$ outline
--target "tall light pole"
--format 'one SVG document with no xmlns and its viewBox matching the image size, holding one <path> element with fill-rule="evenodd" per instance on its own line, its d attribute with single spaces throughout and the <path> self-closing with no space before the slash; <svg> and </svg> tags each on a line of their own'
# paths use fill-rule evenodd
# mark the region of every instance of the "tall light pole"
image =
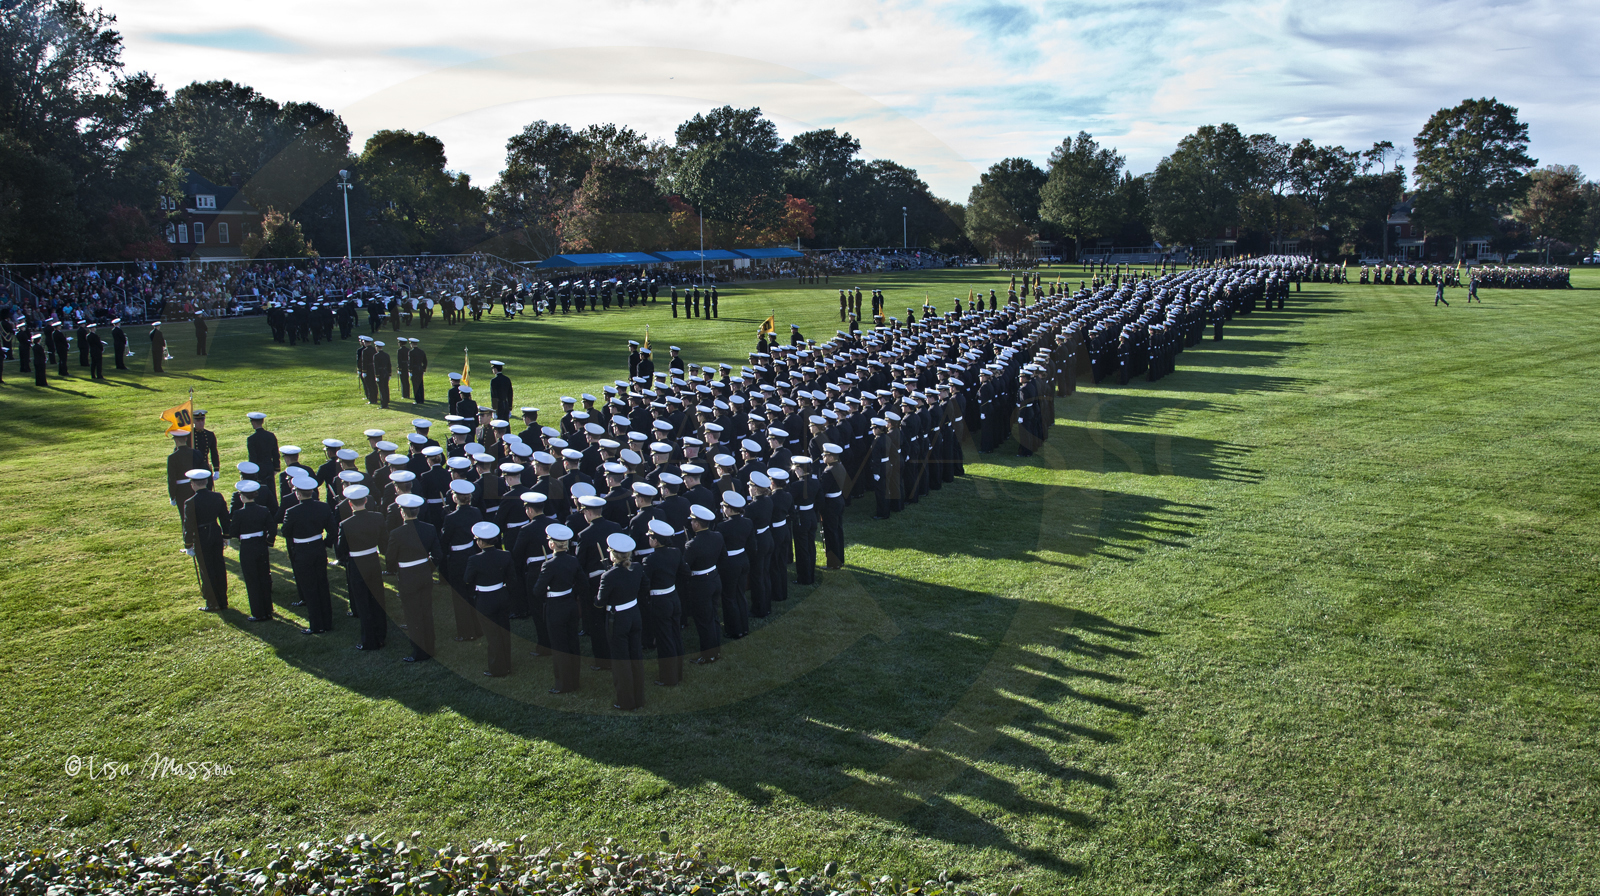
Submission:
<svg viewBox="0 0 1600 896">
<path fill-rule="evenodd" d="M 705 284 L 704 238 L 703 217 L 703 210 L 698 212 L 699 222 L 700 258 L 701 276 L 701 286 Z"/>
<path fill-rule="evenodd" d="M 337 186 L 341 189 L 343 200 L 347 248 L 347 261 L 352 259 L 352 250 L 348 202 L 348 192 L 353 186 L 349 180 L 349 170 L 341 169 L 338 173 L 341 181 Z"/>
<path fill-rule="evenodd" d="M 909 248 L 907 222 L 907 207 L 902 206 L 903 232 L 903 248 Z"/>
</svg>

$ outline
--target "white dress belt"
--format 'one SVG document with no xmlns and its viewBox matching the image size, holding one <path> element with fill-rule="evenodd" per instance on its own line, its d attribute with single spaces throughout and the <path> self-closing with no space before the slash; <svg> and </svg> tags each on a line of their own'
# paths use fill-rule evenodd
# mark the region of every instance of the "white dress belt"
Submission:
<svg viewBox="0 0 1600 896">
<path fill-rule="evenodd" d="M 675 586 L 669 586 L 662 589 L 653 589 L 648 592 L 652 596 L 661 596 L 673 593 L 675 592 Z"/>
<path fill-rule="evenodd" d="M 616 612 L 634 608 L 637 604 L 637 599 L 618 605 L 608 608 L 614 612 Z"/>
<path fill-rule="evenodd" d="M 451 551 L 461 551 L 466 550 L 474 546 L 473 542 L 466 543 L 450 546 Z"/>
<path fill-rule="evenodd" d="M 553 591 L 547 592 L 546 598 L 552 598 L 566 596 L 572 594 L 573 589 L 569 588 L 561 591 Z"/>
<path fill-rule="evenodd" d="M 741 549 L 730 550 L 726 552 L 726 556 L 731 557 L 740 555 L 744 553 L 745 549 L 741 548 Z"/>
<path fill-rule="evenodd" d="M 432 499 L 425 499 L 426 503 L 439 504 L 443 504 L 443 498 L 434 498 Z"/>
<path fill-rule="evenodd" d="M 801 505 L 796 508 L 797 510 L 806 511 L 810 511 L 814 509 L 814 504 L 809 504 L 805 505 Z"/>
<path fill-rule="evenodd" d="M 703 576 L 717 571 L 717 567 L 713 566 L 700 570 L 691 570 L 691 576 Z"/>
<path fill-rule="evenodd" d="M 509 530 L 521 528 L 529 525 L 532 521 L 525 520 L 517 523 L 508 523 L 505 528 Z"/>
<path fill-rule="evenodd" d="M 596 570 L 589 573 L 588 574 L 589 577 L 597 577 L 602 575 L 605 570 L 601 569 L 600 570 Z"/>
<path fill-rule="evenodd" d="M 842 491 L 840 492 L 831 493 L 823 495 L 826 498 L 840 498 L 842 495 Z"/>
<path fill-rule="evenodd" d="M 526 563 L 542 562 L 547 559 L 547 555 L 541 555 L 534 557 L 527 557 Z"/>
<path fill-rule="evenodd" d="M 258 531 L 256 532 L 241 534 L 239 537 L 240 541 L 265 536 L 265 531 Z"/>
<path fill-rule="evenodd" d="M 764 534 L 768 532 L 770 528 L 770 527 L 762 527 L 757 530 L 757 534 Z"/>
<path fill-rule="evenodd" d="M 483 585 L 475 586 L 475 591 L 481 593 L 498 591 L 505 587 L 504 583 L 486 586 Z"/>
<path fill-rule="evenodd" d="M 787 520 L 782 520 L 773 522 L 771 528 L 776 528 L 785 527 L 787 524 Z"/>
<path fill-rule="evenodd" d="M 378 553 L 379 548 L 376 546 L 360 551 L 349 553 L 352 558 L 365 556 Z"/>
<path fill-rule="evenodd" d="M 654 549 L 652 548 L 639 548 L 635 550 L 634 555 L 637 557 L 647 556 L 653 553 Z"/>
<path fill-rule="evenodd" d="M 430 558 L 426 557 L 417 560 L 397 562 L 398 568 L 411 568 L 429 562 Z"/>
<path fill-rule="evenodd" d="M 303 538 L 294 538 L 292 543 L 299 544 L 308 543 L 322 540 L 324 536 L 319 535 Z"/>
</svg>

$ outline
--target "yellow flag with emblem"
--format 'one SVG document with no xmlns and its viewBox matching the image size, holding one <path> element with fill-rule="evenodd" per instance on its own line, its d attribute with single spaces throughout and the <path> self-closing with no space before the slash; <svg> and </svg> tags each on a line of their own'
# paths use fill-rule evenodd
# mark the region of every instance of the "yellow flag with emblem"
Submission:
<svg viewBox="0 0 1600 896">
<path fill-rule="evenodd" d="M 775 333 L 775 315 L 766 319 L 761 325 L 758 331 L 758 338 L 770 333 Z"/>
<path fill-rule="evenodd" d="M 161 419 L 169 423 L 166 431 L 169 433 L 177 429 L 188 429 L 192 427 L 193 421 L 193 401 L 192 397 L 180 405 L 162 412 Z"/>
<path fill-rule="evenodd" d="M 470 355 L 468 351 L 464 349 L 464 362 L 461 374 L 461 385 L 470 386 Z"/>
</svg>

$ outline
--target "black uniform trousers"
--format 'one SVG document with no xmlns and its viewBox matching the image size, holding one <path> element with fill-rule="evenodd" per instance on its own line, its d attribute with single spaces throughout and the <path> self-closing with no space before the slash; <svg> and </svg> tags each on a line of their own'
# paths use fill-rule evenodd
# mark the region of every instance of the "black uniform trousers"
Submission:
<svg viewBox="0 0 1600 896">
<path fill-rule="evenodd" d="M 767 592 L 769 603 L 775 601 L 786 601 L 788 597 L 788 564 L 792 549 L 790 529 L 790 525 L 786 522 L 781 526 L 775 524 L 770 533 L 774 539 L 774 546 L 770 556 Z"/>
<path fill-rule="evenodd" d="M 347 572 L 348 594 L 353 611 L 359 618 L 359 645 L 366 650 L 377 650 L 385 645 L 387 632 L 387 615 L 381 569 L 381 561 L 377 554 L 350 559 L 351 568 Z"/>
<path fill-rule="evenodd" d="M 399 569 L 397 575 L 397 588 L 403 609 L 407 635 L 413 646 L 411 656 L 416 660 L 425 660 L 430 658 L 435 648 L 435 638 L 432 593 L 434 564 L 427 562 L 414 567 Z"/>
<path fill-rule="evenodd" d="M 612 668 L 611 661 L 612 657 L 605 610 L 594 605 L 593 600 L 583 600 L 581 608 L 582 627 L 584 632 L 589 635 L 594 662 L 591 667 L 598 670 Z M 589 581 L 597 587 L 598 575 L 588 577 Z"/>
<path fill-rule="evenodd" d="M 747 548 L 747 553 L 725 559 L 718 567 L 721 583 L 721 603 L 725 635 L 732 640 L 748 635 L 750 610 L 745 590 L 745 584 L 750 568 Z"/>
<path fill-rule="evenodd" d="M 196 559 L 200 576 L 202 594 L 207 608 L 219 610 L 227 610 L 227 579 L 223 548 L 225 539 L 220 535 L 210 535 L 197 538 L 194 546 Z"/>
<path fill-rule="evenodd" d="M 750 615 L 759 618 L 765 618 L 771 614 L 771 596 L 769 591 L 770 577 L 770 567 L 773 550 L 773 543 L 770 530 L 766 533 L 755 534 L 750 540 L 747 551 L 749 567 L 748 575 Z"/>
<path fill-rule="evenodd" d="M 531 565 L 525 583 L 527 589 L 522 600 L 522 605 L 519 611 L 524 617 L 531 617 L 534 621 L 536 632 L 536 648 L 534 656 L 549 656 L 552 651 L 552 643 L 550 639 L 550 630 L 545 609 L 545 600 L 542 595 L 534 593 L 532 586 L 537 578 L 539 570 L 539 565 Z"/>
<path fill-rule="evenodd" d="M 499 677 L 511 674 L 510 640 L 511 585 L 502 585 L 493 591 L 476 593 L 476 606 L 481 618 L 480 625 L 485 639 L 487 666 L 486 671 L 492 676 Z"/>
<path fill-rule="evenodd" d="M 817 529 L 815 522 L 808 526 L 802 524 L 798 525 L 792 523 L 793 530 L 796 583 L 802 585 L 815 584 L 816 545 L 815 541 Z"/>
<path fill-rule="evenodd" d="M 331 597 L 327 573 L 327 553 L 320 543 L 302 545 L 289 545 L 289 555 L 299 597 L 306 607 L 307 627 L 315 632 L 330 631 L 333 623 Z"/>
<path fill-rule="evenodd" d="M 694 621 L 697 633 L 700 659 L 714 659 L 720 655 L 721 637 L 718 624 L 717 609 L 721 599 L 721 578 L 719 569 L 713 566 L 710 571 L 700 575 L 688 575 L 681 590 L 682 609 L 684 616 Z"/>
<path fill-rule="evenodd" d="M 453 592 L 453 607 L 457 640 L 473 640 L 482 635 L 475 603 L 475 593 L 465 581 L 466 561 L 453 556 L 447 559 L 447 580 Z"/>
<path fill-rule="evenodd" d="M 682 678 L 684 652 L 682 634 L 684 624 L 681 604 L 675 590 L 665 595 L 651 595 L 646 602 L 648 617 L 658 657 L 658 682 L 669 686 L 678 684 Z"/>
<path fill-rule="evenodd" d="M 625 610 L 606 610 L 617 707 L 626 710 L 632 710 L 643 706 L 644 669 L 642 643 L 643 624 L 640 609 L 636 606 Z"/>
<path fill-rule="evenodd" d="M 842 498 L 824 499 L 822 510 L 822 523 L 825 563 L 830 568 L 842 567 L 844 560 L 844 544 L 843 523 L 844 503 Z"/>
<path fill-rule="evenodd" d="M 554 656 L 553 669 L 557 690 L 561 692 L 577 691 L 579 684 L 581 646 L 579 633 L 581 626 L 578 602 L 574 595 L 570 593 L 559 597 L 547 597 L 544 602 L 545 617 Z"/>
<path fill-rule="evenodd" d="M 239 561 L 241 576 L 246 586 L 250 611 L 249 615 L 257 619 L 271 619 L 274 613 L 269 551 L 263 537 L 240 540 Z"/>
</svg>

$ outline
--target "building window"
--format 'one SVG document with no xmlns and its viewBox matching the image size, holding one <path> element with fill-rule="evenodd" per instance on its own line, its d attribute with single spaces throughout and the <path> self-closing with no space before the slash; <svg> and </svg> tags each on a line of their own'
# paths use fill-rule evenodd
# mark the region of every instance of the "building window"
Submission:
<svg viewBox="0 0 1600 896">
<path fill-rule="evenodd" d="M 215 195 L 198 195 L 195 197 L 197 209 L 212 210 L 216 208 Z"/>
<path fill-rule="evenodd" d="M 166 240 L 170 243 L 175 243 L 177 239 L 176 232 L 174 225 L 169 223 L 166 228 Z"/>
<path fill-rule="evenodd" d="M 217 228 L 217 239 L 220 244 L 227 244 L 229 241 L 229 228 L 227 223 L 218 223 Z"/>
<path fill-rule="evenodd" d="M 183 223 L 176 224 L 176 228 L 179 244 L 185 244 L 188 242 L 188 230 L 187 225 Z"/>
<path fill-rule="evenodd" d="M 167 210 L 167 198 L 164 196 L 159 197 L 159 205 L 160 209 L 164 211 Z"/>
<path fill-rule="evenodd" d="M 193 233 L 193 242 L 197 244 L 201 244 L 205 242 L 204 224 L 201 222 L 196 222 L 192 225 Z"/>
</svg>

